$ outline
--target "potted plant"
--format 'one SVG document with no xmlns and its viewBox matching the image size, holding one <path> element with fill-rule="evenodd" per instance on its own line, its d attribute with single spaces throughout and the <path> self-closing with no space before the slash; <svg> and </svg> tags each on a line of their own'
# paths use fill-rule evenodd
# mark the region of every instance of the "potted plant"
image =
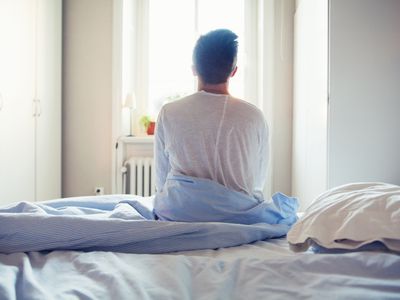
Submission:
<svg viewBox="0 0 400 300">
<path fill-rule="evenodd" d="M 148 135 L 154 135 L 155 125 L 155 121 L 152 121 L 151 117 L 147 115 L 145 115 L 141 117 L 140 122 L 143 127 L 144 125 L 145 130 Z"/>
</svg>

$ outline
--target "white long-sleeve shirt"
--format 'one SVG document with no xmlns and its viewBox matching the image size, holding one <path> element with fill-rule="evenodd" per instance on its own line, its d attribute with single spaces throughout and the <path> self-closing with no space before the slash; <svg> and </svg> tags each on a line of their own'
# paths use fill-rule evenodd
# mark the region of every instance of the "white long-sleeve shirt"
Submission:
<svg viewBox="0 0 400 300">
<path fill-rule="evenodd" d="M 164 105 L 160 113 L 156 124 L 155 141 L 155 155 L 156 185 L 157 191 L 162 191 L 168 173 L 185 175 L 213 180 L 231 189 L 253 196 L 262 197 L 262 191 L 266 180 L 269 149 L 267 124 L 261 111 L 253 105 L 228 95 L 214 94 L 200 91 L 183 99 Z"/>
</svg>

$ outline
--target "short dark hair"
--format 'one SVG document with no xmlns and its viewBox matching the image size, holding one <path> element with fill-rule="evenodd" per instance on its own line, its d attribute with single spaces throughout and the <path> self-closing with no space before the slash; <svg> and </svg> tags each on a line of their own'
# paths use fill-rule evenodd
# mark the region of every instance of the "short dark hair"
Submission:
<svg viewBox="0 0 400 300">
<path fill-rule="evenodd" d="M 228 29 L 217 29 L 203 35 L 198 39 L 193 52 L 193 62 L 196 68 L 198 74 L 205 83 L 214 84 L 225 83 L 228 79 L 236 64 L 237 50 L 238 48 L 237 35 Z"/>
</svg>

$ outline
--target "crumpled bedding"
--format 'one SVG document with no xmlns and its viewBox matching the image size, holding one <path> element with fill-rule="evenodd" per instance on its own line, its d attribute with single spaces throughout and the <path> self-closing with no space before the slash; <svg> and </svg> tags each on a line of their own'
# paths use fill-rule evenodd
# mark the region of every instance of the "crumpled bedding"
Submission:
<svg viewBox="0 0 400 300">
<path fill-rule="evenodd" d="M 164 253 L 178 251 L 221 248 L 228 247 L 284 236 L 296 220 L 297 199 L 280 194 L 273 195 L 272 201 L 256 201 L 242 197 L 238 193 L 226 190 L 223 197 L 216 197 L 214 202 L 208 199 L 203 192 L 201 199 L 208 201 L 200 201 L 194 205 L 190 202 L 185 206 L 181 205 L 176 208 L 178 215 L 183 213 L 193 215 L 200 212 L 204 220 L 211 220 L 210 222 L 194 220 L 194 222 L 159 219 L 154 210 L 154 198 L 128 195 L 115 195 L 107 196 L 67 198 L 38 203 L 22 202 L 0 209 L 0 252 L 7 253 L 50 250 L 111 251 L 131 253 Z M 199 184 L 206 191 L 213 191 L 212 181 Z M 243 202 L 247 201 L 252 201 L 247 203 L 248 209 L 243 212 Z M 175 212 L 172 204 L 168 211 Z M 253 222 L 240 222 L 240 220 L 253 220 Z M 209 199 L 214 195 L 210 192 Z"/>
</svg>

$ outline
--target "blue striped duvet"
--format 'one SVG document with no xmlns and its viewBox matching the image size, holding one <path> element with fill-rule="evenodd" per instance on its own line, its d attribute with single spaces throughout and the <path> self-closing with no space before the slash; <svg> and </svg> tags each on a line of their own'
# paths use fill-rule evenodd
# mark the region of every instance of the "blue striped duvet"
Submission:
<svg viewBox="0 0 400 300">
<path fill-rule="evenodd" d="M 185 207 L 180 197 L 180 204 L 174 208 L 174 198 L 167 195 L 157 195 L 155 202 L 153 197 L 144 197 L 125 195 L 67 198 L 38 203 L 22 202 L 0 209 L 0 252 L 7 253 L 49 250 L 75 250 L 92 251 L 97 250 L 136 253 L 162 253 L 187 250 L 210 249 L 235 246 L 261 240 L 284 236 L 296 219 L 297 200 L 281 194 L 274 195 L 271 201 L 256 201 L 240 193 L 230 191 L 210 181 L 192 180 L 193 186 L 185 179 L 184 186 L 179 188 L 185 191 L 182 195 L 196 199 L 196 191 L 203 191 L 197 201 L 188 201 Z M 189 219 L 180 220 L 181 216 L 195 216 L 201 214 L 201 219 L 195 219 L 191 223 Z M 179 187 L 181 178 L 175 178 Z M 158 210 L 161 216 L 155 216 Z M 216 198 L 215 195 L 224 195 Z"/>
</svg>

